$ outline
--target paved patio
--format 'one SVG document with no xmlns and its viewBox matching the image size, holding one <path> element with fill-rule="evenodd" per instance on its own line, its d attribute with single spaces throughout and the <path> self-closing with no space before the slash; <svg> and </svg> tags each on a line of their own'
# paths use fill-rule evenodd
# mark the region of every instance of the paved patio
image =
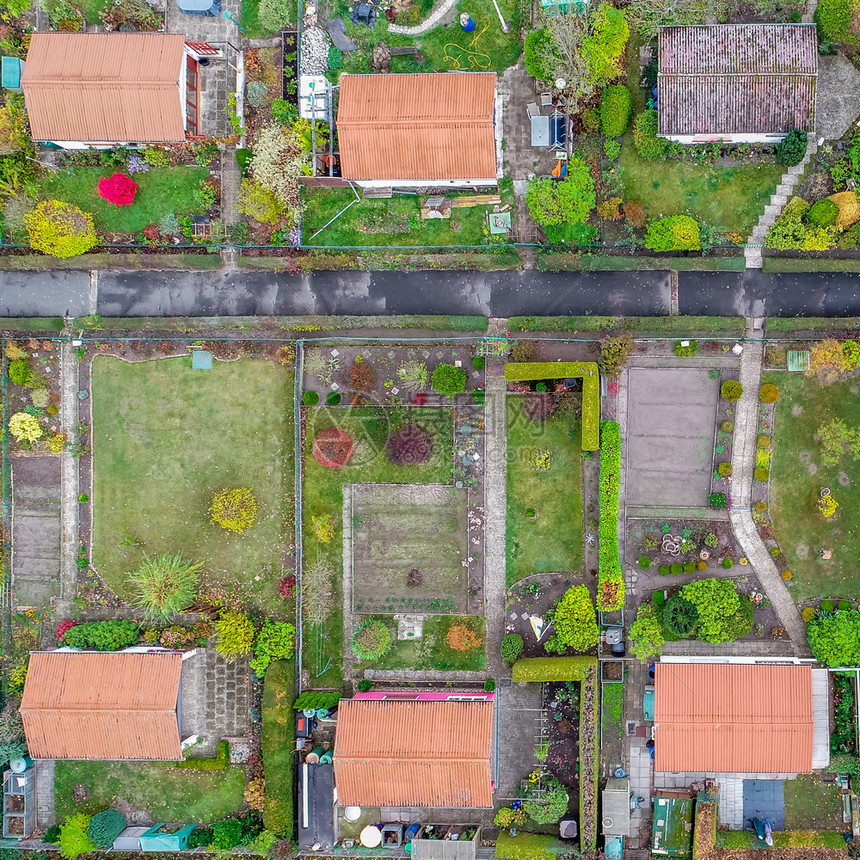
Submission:
<svg viewBox="0 0 860 860">
<path fill-rule="evenodd" d="M 839 139 L 856 119 L 860 102 L 860 73 L 844 55 L 839 54 L 832 56 L 818 56 L 819 68 L 816 89 L 816 134 L 827 139 Z"/>
</svg>

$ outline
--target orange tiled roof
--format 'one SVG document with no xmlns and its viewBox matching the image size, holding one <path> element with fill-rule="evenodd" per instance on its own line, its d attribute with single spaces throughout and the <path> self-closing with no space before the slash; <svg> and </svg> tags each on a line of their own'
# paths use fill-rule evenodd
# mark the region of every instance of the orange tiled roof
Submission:
<svg viewBox="0 0 860 860">
<path fill-rule="evenodd" d="M 184 97 L 179 90 L 185 56 L 183 35 L 160 33 L 34 33 L 21 80 L 33 139 L 37 140 L 97 142 L 176 142 L 185 140 Z"/>
<path fill-rule="evenodd" d="M 36 758 L 176 760 L 182 758 L 177 712 L 182 655 L 177 653 L 115 653 L 55 651 L 32 653 L 20 709 L 30 754 Z"/>
<path fill-rule="evenodd" d="M 655 770 L 663 772 L 703 772 L 796 773 L 809 772 L 812 766 L 813 732 L 811 667 L 795 665 L 750 665 L 658 662 L 655 668 Z"/>
<path fill-rule="evenodd" d="M 493 807 L 490 760 L 494 702 L 340 700 L 334 755 L 334 770 L 339 804 L 363 806 Z"/>
<path fill-rule="evenodd" d="M 435 73 L 414 74 L 342 75 L 337 119 L 342 177 L 356 180 L 416 180 L 483 179 L 496 177 L 496 154 L 494 130 L 495 73 Z"/>
</svg>

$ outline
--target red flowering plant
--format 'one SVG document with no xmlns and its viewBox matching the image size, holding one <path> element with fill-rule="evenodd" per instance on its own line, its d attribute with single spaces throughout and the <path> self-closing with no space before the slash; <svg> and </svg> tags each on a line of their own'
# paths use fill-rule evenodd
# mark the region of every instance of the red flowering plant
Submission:
<svg viewBox="0 0 860 860">
<path fill-rule="evenodd" d="M 58 642 L 62 641 L 67 631 L 78 624 L 79 622 L 72 620 L 63 620 L 57 625 L 56 635 Z"/>
<path fill-rule="evenodd" d="M 118 172 L 108 178 L 100 177 L 98 184 L 98 192 L 100 197 L 116 206 L 125 206 L 133 203 L 139 185 L 131 177 L 124 173 Z"/>
</svg>

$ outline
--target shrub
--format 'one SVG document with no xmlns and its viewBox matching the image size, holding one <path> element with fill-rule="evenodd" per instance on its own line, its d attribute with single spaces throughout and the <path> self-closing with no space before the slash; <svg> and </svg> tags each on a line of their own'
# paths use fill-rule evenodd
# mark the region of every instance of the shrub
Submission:
<svg viewBox="0 0 860 860">
<path fill-rule="evenodd" d="M 486 364 L 486 360 L 484 356 L 479 355 L 472 357 L 472 363 L 473 369 L 478 370 L 484 369 Z"/>
<path fill-rule="evenodd" d="M 451 398 L 462 392 L 465 388 L 466 382 L 466 373 L 465 369 L 456 367 L 450 364 L 439 364 L 433 372 L 432 377 L 432 387 L 439 394 Z"/>
<path fill-rule="evenodd" d="M 767 383 L 762 385 L 759 392 L 760 400 L 764 403 L 775 403 L 779 396 L 779 391 L 777 386 L 771 383 Z"/>
<path fill-rule="evenodd" d="M 334 523 L 331 514 L 324 514 L 311 516 L 311 530 L 315 539 L 321 543 L 330 543 L 333 539 L 335 535 Z"/>
<path fill-rule="evenodd" d="M 30 244 L 32 248 L 45 254 L 63 258 L 68 258 L 86 253 L 96 244 L 97 238 L 92 217 L 75 206 L 55 200 L 48 200 L 40 203 L 30 212 L 23 216 L 24 225 L 27 230 Z"/>
<path fill-rule="evenodd" d="M 525 812 L 522 808 L 515 809 L 503 807 L 496 814 L 494 821 L 496 825 L 504 829 L 508 829 L 514 827 L 522 827 L 527 822 L 527 816 Z"/>
<path fill-rule="evenodd" d="M 741 383 L 735 380 L 726 380 L 721 387 L 721 397 L 725 400 L 730 402 L 738 400 L 742 396 L 743 390 Z"/>
<path fill-rule="evenodd" d="M 527 34 L 524 41 L 524 64 L 528 74 L 541 80 L 550 80 L 553 76 L 552 70 L 545 68 L 541 59 L 541 55 L 552 42 L 552 35 L 545 27 L 531 31 Z"/>
<path fill-rule="evenodd" d="M 720 462 L 718 466 L 718 474 L 722 477 L 729 477 L 732 473 L 732 464 L 729 462 Z"/>
<path fill-rule="evenodd" d="M 433 453 L 433 446 L 431 438 L 427 432 L 419 425 L 409 424 L 391 434 L 386 442 L 386 453 L 390 462 L 398 466 L 410 466 L 425 463 L 429 460 Z"/>
<path fill-rule="evenodd" d="M 376 377 L 374 370 L 367 362 L 362 361 L 352 364 L 348 370 L 353 390 L 360 392 L 363 391 L 369 391 L 375 383 Z"/>
<path fill-rule="evenodd" d="M 660 653 L 665 640 L 654 606 L 642 603 L 638 608 L 635 619 L 630 629 L 629 636 L 631 653 L 643 663 Z"/>
<path fill-rule="evenodd" d="M 793 129 L 777 146 L 776 153 L 778 161 L 783 164 L 789 166 L 794 166 L 800 163 L 803 159 L 805 155 L 807 146 L 807 132 L 796 129 Z"/>
<path fill-rule="evenodd" d="M 57 844 L 60 834 L 60 826 L 56 825 L 51 825 L 46 831 L 44 837 L 44 841 L 49 844 Z"/>
<path fill-rule="evenodd" d="M 504 661 L 510 663 L 514 663 L 517 659 L 522 651 L 524 646 L 523 640 L 521 635 L 513 633 L 506 634 L 501 643 L 500 650 L 501 656 Z"/>
<path fill-rule="evenodd" d="M 91 649 L 101 651 L 115 651 L 127 648 L 137 643 L 139 636 L 139 626 L 129 619 L 119 619 L 77 624 L 66 631 L 62 640 L 62 644 L 71 647 L 81 649 Z"/>
<path fill-rule="evenodd" d="M 642 569 L 648 569 L 651 564 L 651 557 L 643 556 L 638 558 L 638 566 Z"/>
<path fill-rule="evenodd" d="M 22 387 L 28 386 L 32 379 L 33 375 L 27 358 L 15 360 L 10 362 L 8 370 L 9 380 L 13 383 Z"/>
<path fill-rule="evenodd" d="M 699 627 L 699 614 L 695 605 L 678 594 L 674 594 L 665 604 L 662 613 L 663 628 L 668 638 L 675 640 L 694 638 Z"/>
<path fill-rule="evenodd" d="M 842 344 L 842 348 L 845 365 L 848 370 L 856 369 L 860 364 L 860 343 L 852 339 L 847 339 Z"/>
<path fill-rule="evenodd" d="M 806 217 L 808 222 L 818 227 L 826 228 L 835 225 L 839 212 L 839 207 L 832 200 L 824 198 L 818 201 L 813 204 L 807 213 Z"/>
<path fill-rule="evenodd" d="M 713 533 L 707 533 L 704 537 L 704 544 L 709 547 L 713 548 L 717 546 L 718 542 L 717 536 Z"/>
<path fill-rule="evenodd" d="M 655 606 L 663 606 L 666 601 L 666 592 L 663 590 L 658 590 L 653 593 L 652 601 Z"/>
<path fill-rule="evenodd" d="M 232 489 L 224 489 L 215 494 L 210 505 L 209 511 L 212 521 L 225 529 L 236 533 L 240 533 L 250 528 L 256 520 L 258 511 L 258 505 L 252 492 L 248 487 Z"/>
<path fill-rule="evenodd" d="M 300 204 L 299 189 L 299 179 L 306 165 L 307 159 L 302 143 L 295 131 L 276 124 L 265 126 L 258 132 L 250 168 L 256 182 L 274 193 L 285 207 L 287 215 L 293 216 L 298 210 Z M 260 8 L 261 17 L 266 0 L 262 0 Z"/>
<path fill-rule="evenodd" d="M 841 612 L 834 614 L 819 614 L 807 624 L 807 637 L 814 656 L 821 663 L 829 667 L 853 667 L 860 666 L 860 612 Z M 821 602 L 823 610 L 825 602 Z"/>
<path fill-rule="evenodd" d="M 490 693 L 495 691 L 496 687 L 496 682 L 491 679 L 487 679 L 484 684 L 484 691 Z"/>
<path fill-rule="evenodd" d="M 639 201 L 629 201 L 624 204 L 623 209 L 625 219 L 630 226 L 637 229 L 643 227 L 646 222 L 646 215 L 644 205 Z"/>
<path fill-rule="evenodd" d="M 485 402 L 486 395 L 484 390 L 474 389 L 471 393 L 472 400 L 476 405 L 483 406 Z"/>
<path fill-rule="evenodd" d="M 600 128 L 600 110 L 596 107 L 590 107 L 592 108 L 587 108 L 583 111 L 582 120 L 584 128 L 586 132 L 597 132 Z"/>
<path fill-rule="evenodd" d="M 145 558 L 138 570 L 129 575 L 129 580 L 136 592 L 135 603 L 144 608 L 146 620 L 167 621 L 173 615 L 186 609 L 196 598 L 198 583 L 198 574 L 202 567 L 201 563 L 183 560 L 180 553 L 174 556 L 164 554 L 149 558 Z"/>
<path fill-rule="evenodd" d="M 847 229 L 854 225 L 860 218 L 860 201 L 854 191 L 844 191 L 830 196 L 828 199 L 832 201 L 838 207 L 838 214 L 835 222 L 836 226 Z M 850 168 L 850 161 L 846 160 Z"/>
<path fill-rule="evenodd" d="M 676 340 L 674 346 L 674 352 L 677 357 L 690 357 L 698 354 L 698 342 L 695 340 L 690 340 L 686 341 L 687 345 L 683 345 L 684 341 Z"/>
<path fill-rule="evenodd" d="M 526 812 L 535 823 L 540 825 L 551 824 L 559 821 L 566 814 L 569 801 L 569 797 L 565 787 L 552 777 L 544 777 L 545 792 L 542 800 L 525 800 L 522 805 Z"/>
<path fill-rule="evenodd" d="M 821 0 L 816 9 L 813 17 L 818 29 L 819 36 L 823 41 L 838 42 L 843 41 L 849 32 L 853 17 L 853 8 L 849 0 Z"/>
<path fill-rule="evenodd" d="M 108 178 L 100 177 L 98 184 L 98 193 L 101 198 L 116 206 L 130 206 L 133 202 L 139 185 L 127 174 L 120 172 L 116 172 Z"/>
<path fill-rule="evenodd" d="M 659 567 L 659 571 L 660 575 L 664 576 L 669 575 L 670 571 L 670 565 L 664 564 Z"/>
<path fill-rule="evenodd" d="M 672 575 L 679 575 L 683 573 L 683 565 L 677 562 L 671 564 L 670 570 Z"/>
<path fill-rule="evenodd" d="M 627 129 L 632 112 L 632 95 L 625 85 L 613 85 L 605 88 L 601 94 L 600 115 L 600 129 L 602 134 L 609 138 L 614 138 L 624 134 Z"/>
<path fill-rule="evenodd" d="M 365 679 L 363 679 L 358 682 L 357 688 L 359 692 L 367 692 L 371 690 L 372 686 L 372 681 Z"/>
<path fill-rule="evenodd" d="M 707 561 L 701 560 L 695 564 L 698 570 L 705 570 L 709 567 Z"/>
<path fill-rule="evenodd" d="M 683 565 L 683 573 L 690 573 L 694 572 L 695 568 L 695 564 L 692 562 L 684 562 Z"/>
<path fill-rule="evenodd" d="M 242 824 L 238 819 L 230 818 L 216 822 L 213 826 L 213 836 L 212 843 L 213 847 L 223 850 L 229 850 L 241 844 L 243 832 Z"/>
<path fill-rule="evenodd" d="M 636 117 L 633 128 L 633 143 L 638 155 L 645 160 L 652 160 L 663 156 L 669 143 L 666 139 L 657 136 L 658 122 L 658 115 L 656 110 L 646 110 Z"/>
<path fill-rule="evenodd" d="M 268 94 L 268 88 L 265 82 L 261 81 L 250 81 L 246 86 L 245 96 L 247 103 L 256 108 L 262 107 L 266 101 Z"/>
<path fill-rule="evenodd" d="M 727 510 L 730 506 L 730 498 L 727 493 L 720 492 L 715 493 L 711 493 L 708 499 L 709 507 L 715 510 Z"/>
<path fill-rule="evenodd" d="M 342 399 L 341 394 L 337 392 L 329 392 L 326 397 L 326 401 L 327 405 L 332 406 L 336 406 L 340 404 Z"/>
<path fill-rule="evenodd" d="M 733 567 L 733 563 L 731 559 L 724 559 L 722 562 L 722 567 L 725 569 L 730 569 Z"/>
<path fill-rule="evenodd" d="M 810 607 L 807 607 L 802 610 L 802 618 L 804 622 L 808 624 L 810 622 L 815 618 L 815 610 Z"/>
<path fill-rule="evenodd" d="M 820 608 L 822 612 L 831 613 L 834 609 L 834 605 L 833 601 L 829 599 L 821 600 Z"/>
<path fill-rule="evenodd" d="M 264 677 L 269 666 L 273 661 L 289 659 L 294 656 L 296 630 L 292 624 L 284 622 L 277 622 L 265 619 L 253 645 L 254 658 L 250 662 L 251 667 L 260 678 Z"/>
<path fill-rule="evenodd" d="M 620 425 L 613 421 L 600 422 L 599 537 L 598 607 L 607 612 L 624 606 L 625 586 L 621 567 L 618 540 L 619 503 L 621 458 Z"/>
<path fill-rule="evenodd" d="M 721 423 L 721 430 L 727 433 L 733 432 L 734 428 L 734 421 L 726 420 Z"/>
<path fill-rule="evenodd" d="M 769 469 L 764 467 L 759 467 L 754 470 L 754 479 L 760 482 L 765 483 L 769 480 Z"/>
<path fill-rule="evenodd" d="M 849 611 L 852 609 L 852 605 L 850 601 L 846 600 L 839 600 L 836 608 L 840 611 Z"/>
<path fill-rule="evenodd" d="M 36 417 L 26 412 L 18 412 L 13 414 L 9 421 L 9 431 L 14 438 L 19 442 L 23 441 L 32 442 L 38 441 L 43 436 L 43 430 Z"/>
<path fill-rule="evenodd" d="M 273 225 L 277 224 L 283 216 L 285 211 L 284 205 L 273 192 L 265 188 L 250 178 L 244 178 L 241 183 L 239 191 L 237 206 L 238 211 L 261 223 Z"/>
<path fill-rule="evenodd" d="M 702 579 L 684 586 L 679 594 L 694 605 L 699 615 L 700 625 L 698 636 L 702 640 L 716 644 L 733 639 L 733 625 L 740 607 L 741 600 L 732 581 L 723 579 Z"/>
<path fill-rule="evenodd" d="M 319 402 L 319 394 L 314 391 L 305 391 L 302 397 L 302 404 L 309 406 L 316 406 Z"/>
<path fill-rule="evenodd" d="M 226 661 L 231 663 L 249 653 L 254 639 L 254 627 L 249 618 L 241 612 L 231 611 L 222 611 L 215 623 L 216 650 Z"/>
<path fill-rule="evenodd" d="M 263 683 L 261 746 L 266 783 L 263 822 L 265 828 L 287 841 L 293 837 L 293 795 L 295 715 L 293 711 L 294 691 L 294 666 L 292 661 L 276 661 L 269 666 Z"/>
<path fill-rule="evenodd" d="M 483 644 L 483 640 L 481 636 L 473 630 L 465 623 L 457 623 L 450 626 L 446 636 L 446 641 L 449 647 L 458 652 L 465 652 L 472 651 L 478 648 Z"/>
<path fill-rule="evenodd" d="M 604 141 L 604 154 L 609 161 L 614 161 L 619 157 L 621 149 L 621 143 L 615 139 L 609 138 Z M 621 203 L 621 197 L 614 197 L 609 199 L 613 204 L 612 209 L 613 213 L 611 216 L 613 220 L 620 220 L 622 216 L 619 211 L 619 207 Z M 600 210 L 599 204 L 597 209 Z"/>
<path fill-rule="evenodd" d="M 700 248 L 700 232 L 698 223 L 691 216 L 681 215 L 664 217 L 650 222 L 645 239 L 645 247 L 657 252 L 677 250 L 696 250 Z"/>
<path fill-rule="evenodd" d="M 359 624 L 352 637 L 351 645 L 354 655 L 360 660 L 377 661 L 390 650 L 392 641 L 391 632 L 384 623 L 371 619 L 366 619 Z"/>
<path fill-rule="evenodd" d="M 587 586 L 581 585 L 569 588 L 557 603 L 554 609 L 554 634 L 545 642 L 545 649 L 550 653 L 573 649 L 579 651 L 584 651 L 597 645 L 599 641 L 599 634 L 594 606 Z"/>
<path fill-rule="evenodd" d="M 194 757 L 175 762 L 175 767 L 182 769 L 211 770 L 218 770 L 225 769 L 229 764 L 229 758 L 230 750 L 228 741 L 223 740 L 218 743 L 216 757 Z M 211 833 L 210 835 L 210 841 L 204 844 L 211 844 Z"/>
<path fill-rule="evenodd" d="M 597 665 L 596 657 L 580 656 L 574 657 L 549 657 L 520 659 L 514 664 L 512 674 L 514 682 L 582 681 L 589 677 L 594 672 Z"/>
<path fill-rule="evenodd" d="M 593 178 L 591 178 L 589 166 L 581 156 L 574 154 L 568 159 L 568 177 L 560 181 L 549 178 L 536 178 L 529 180 L 526 191 L 526 202 L 532 218 L 539 224 L 546 226 L 553 226 L 584 223 L 595 206 L 596 200 Z"/>
<path fill-rule="evenodd" d="M 324 692 L 306 691 L 298 696 L 292 705 L 295 710 L 314 709 L 330 709 L 335 708 L 343 695 L 339 692 L 332 692 L 328 693 Z"/>
<path fill-rule="evenodd" d="M 118 810 L 110 808 L 94 815 L 90 820 L 88 827 L 88 834 L 90 839 L 94 844 L 103 849 L 111 848 L 115 840 L 125 828 L 127 823 L 125 815 Z"/>
<path fill-rule="evenodd" d="M 765 434 L 761 434 L 757 436 L 757 440 L 756 444 L 758 449 L 766 449 L 770 447 L 771 439 L 769 435 Z M 763 510 L 767 510 L 766 506 Z"/>
<path fill-rule="evenodd" d="M 626 335 L 601 339 L 600 345 L 601 349 L 600 362 L 605 375 L 610 378 L 614 378 L 619 375 L 627 359 L 633 351 L 634 346 L 632 338 Z"/>
<path fill-rule="evenodd" d="M 73 860 L 82 854 L 95 850 L 97 846 L 92 843 L 88 834 L 90 817 L 82 812 L 68 817 L 60 828 L 58 844 L 61 856 L 68 860 Z"/>
</svg>

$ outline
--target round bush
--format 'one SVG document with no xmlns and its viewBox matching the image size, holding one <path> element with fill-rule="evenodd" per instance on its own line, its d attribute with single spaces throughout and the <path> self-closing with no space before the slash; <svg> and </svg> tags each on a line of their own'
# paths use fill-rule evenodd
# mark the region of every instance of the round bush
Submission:
<svg viewBox="0 0 860 860">
<path fill-rule="evenodd" d="M 726 420 L 721 423 L 721 430 L 727 433 L 733 432 L 734 428 L 734 421 Z"/>
<path fill-rule="evenodd" d="M 760 434 L 757 438 L 757 447 L 761 449 L 769 448 L 771 440 L 769 435 L 764 434 Z M 766 510 L 766 506 L 764 509 Z"/>
<path fill-rule="evenodd" d="M 699 613 L 696 607 L 689 601 L 675 593 L 666 603 L 663 612 L 663 624 L 668 632 L 676 639 L 685 639 L 694 637 L 699 625 Z"/>
<path fill-rule="evenodd" d="M 326 397 L 326 401 L 327 405 L 332 406 L 336 406 L 341 403 L 342 397 L 340 393 L 336 392 L 329 392 Z"/>
<path fill-rule="evenodd" d="M 743 392 L 743 388 L 740 382 L 736 380 L 726 380 L 721 387 L 721 397 L 725 400 L 730 402 L 738 400 L 741 396 Z"/>
<path fill-rule="evenodd" d="M 651 564 L 651 557 L 643 556 L 638 558 L 638 564 L 639 568 L 644 569 L 648 569 Z"/>
<path fill-rule="evenodd" d="M 816 613 L 811 607 L 807 607 L 802 610 L 802 618 L 805 623 L 811 622 L 814 618 Z"/>
<path fill-rule="evenodd" d="M 671 566 L 671 573 L 674 575 L 679 575 L 683 573 L 683 565 L 680 563 L 673 563 Z"/>
<path fill-rule="evenodd" d="M 837 609 L 841 611 L 847 611 L 851 610 L 852 606 L 851 602 L 847 600 L 840 600 L 837 605 Z"/>
<path fill-rule="evenodd" d="M 730 506 L 730 498 L 727 493 L 720 492 L 709 494 L 708 502 L 710 507 L 715 510 L 727 510 Z"/>
<path fill-rule="evenodd" d="M 658 122 L 658 115 L 656 110 L 646 110 L 636 117 L 633 127 L 633 143 L 638 155 L 644 160 L 652 160 L 663 156 L 667 148 L 669 141 L 657 136 Z"/>
<path fill-rule="evenodd" d="M 400 466 L 418 465 L 427 462 L 433 453 L 432 441 L 428 433 L 418 425 L 406 425 L 392 434 L 386 442 L 386 451 L 389 461 L 395 465 Z"/>
<path fill-rule="evenodd" d="M 473 357 L 472 362 L 473 369 L 477 370 L 481 370 L 485 368 L 486 362 L 485 357 L 480 355 Z"/>
<path fill-rule="evenodd" d="M 653 592 L 653 603 L 657 606 L 662 606 L 666 603 L 665 591 L 661 590 Z"/>
<path fill-rule="evenodd" d="M 302 397 L 302 401 L 304 405 L 310 406 L 314 406 L 318 404 L 320 399 L 318 393 L 314 391 L 305 391 Z"/>
<path fill-rule="evenodd" d="M 249 488 L 223 489 L 215 494 L 210 505 L 209 512 L 213 522 L 230 531 L 240 533 L 250 528 L 256 522 L 258 507 L 255 497 Z"/>
<path fill-rule="evenodd" d="M 685 562 L 683 565 L 683 573 L 691 573 L 695 571 L 695 566 L 694 562 Z"/>
<path fill-rule="evenodd" d="M 770 550 L 771 556 L 776 557 L 780 555 L 780 551 L 778 547 L 772 547 Z"/>
<path fill-rule="evenodd" d="M 466 382 L 466 371 L 451 364 L 440 364 L 435 369 L 432 376 L 432 387 L 437 393 L 445 396 L 451 398 L 462 392 L 465 388 Z"/>
<path fill-rule="evenodd" d="M 502 658 L 505 662 L 512 663 L 518 658 L 524 647 L 522 636 L 515 633 L 507 633 L 501 642 L 500 653 Z"/>
<path fill-rule="evenodd" d="M 838 42 L 842 41 L 848 33 L 853 19 L 853 8 L 849 0 L 820 0 L 816 8 L 813 18 L 817 25 L 820 38 L 825 41 Z"/>
<path fill-rule="evenodd" d="M 484 690 L 489 693 L 494 692 L 496 688 L 496 682 L 491 679 L 487 679 L 484 684 Z"/>
<path fill-rule="evenodd" d="M 316 461 L 321 465 L 328 468 L 339 468 L 345 466 L 350 460 L 354 452 L 354 447 L 351 438 L 343 431 L 338 428 L 328 428 L 319 432 L 313 441 L 312 453 Z"/>
<path fill-rule="evenodd" d="M 722 562 L 722 567 L 727 570 L 732 568 L 733 567 L 733 563 L 731 559 L 724 559 Z"/>
<path fill-rule="evenodd" d="M 718 474 L 722 477 L 729 477 L 732 473 L 732 464 L 729 462 L 721 462 L 718 466 Z"/>
<path fill-rule="evenodd" d="M 767 383 L 762 385 L 759 393 L 761 401 L 765 403 L 775 403 L 779 396 L 779 391 L 777 386 L 771 383 Z"/>
<path fill-rule="evenodd" d="M 765 500 L 761 500 L 756 502 L 754 506 L 754 511 L 761 513 L 768 511 L 768 504 Z"/>
<path fill-rule="evenodd" d="M 833 600 L 826 599 L 821 601 L 820 607 L 822 612 L 832 612 L 834 608 Z"/>
<path fill-rule="evenodd" d="M 659 567 L 659 571 L 660 575 L 665 576 L 670 574 L 671 570 L 670 565 L 664 564 Z"/>
<path fill-rule="evenodd" d="M 708 564 L 705 560 L 700 560 L 696 565 L 698 570 L 705 570 L 708 568 Z"/>
<path fill-rule="evenodd" d="M 358 682 L 357 686 L 358 692 L 367 692 L 371 690 L 372 686 L 372 682 L 367 679 L 363 679 Z"/>
<path fill-rule="evenodd" d="M 600 129 L 602 134 L 609 138 L 618 137 L 626 132 L 632 112 L 632 96 L 626 86 L 618 85 L 605 87 L 601 96 L 600 115 Z"/>
<path fill-rule="evenodd" d="M 763 483 L 769 481 L 769 469 L 764 467 L 757 467 L 754 472 L 754 476 L 755 480 Z"/>
<path fill-rule="evenodd" d="M 8 370 L 8 375 L 11 382 L 17 385 L 24 387 L 28 385 L 32 378 L 32 372 L 27 359 L 18 359 L 10 362 Z"/>
<path fill-rule="evenodd" d="M 777 146 L 776 154 L 779 162 L 788 166 L 796 166 L 802 161 L 805 155 L 807 146 L 807 133 L 797 129 L 793 129 Z"/>
<path fill-rule="evenodd" d="M 807 213 L 806 218 L 809 223 L 817 227 L 826 228 L 834 225 L 839 214 L 839 207 L 834 201 L 825 198 L 814 203 Z"/>
<path fill-rule="evenodd" d="M 354 655 L 360 660 L 378 660 L 387 653 L 391 646 L 392 640 L 391 632 L 387 626 L 379 621 L 367 619 L 358 626 L 352 637 L 351 645 Z"/>
<path fill-rule="evenodd" d="M 483 406 L 485 402 L 486 395 L 484 390 L 479 389 L 475 389 L 471 391 L 471 395 L 473 402 L 477 405 Z"/>
</svg>

